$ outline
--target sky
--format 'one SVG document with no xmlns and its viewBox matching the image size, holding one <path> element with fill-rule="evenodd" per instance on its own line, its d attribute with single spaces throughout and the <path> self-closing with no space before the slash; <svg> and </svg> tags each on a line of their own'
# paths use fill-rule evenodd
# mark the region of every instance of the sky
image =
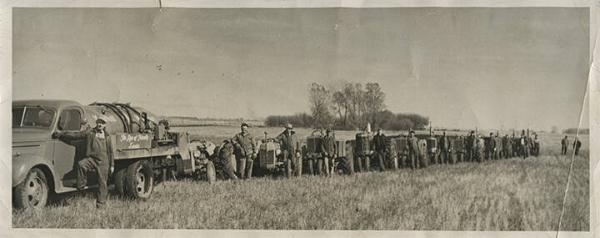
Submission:
<svg viewBox="0 0 600 238">
<path fill-rule="evenodd" d="M 153 9 L 55 9 L 18 8 L 13 10 L 13 99 L 71 99 L 86 104 L 96 101 L 111 102 L 127 102 L 144 107 L 158 115 L 260 119 L 270 115 L 285 115 L 309 111 L 308 88 L 313 81 L 335 88 L 345 82 L 357 83 L 378 82 L 386 94 L 386 108 L 394 112 L 417 113 L 430 117 L 433 126 L 453 128 L 527 128 L 548 130 L 553 126 L 560 128 L 577 127 L 584 98 L 589 70 L 589 8 L 398 8 L 348 9 L 332 8 L 310 9 Z M 583 127 L 588 126 L 586 110 Z"/>
</svg>

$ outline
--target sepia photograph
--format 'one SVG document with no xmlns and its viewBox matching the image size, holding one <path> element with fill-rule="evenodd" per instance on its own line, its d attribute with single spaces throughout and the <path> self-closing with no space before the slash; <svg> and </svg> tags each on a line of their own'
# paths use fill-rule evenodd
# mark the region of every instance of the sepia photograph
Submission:
<svg viewBox="0 0 600 238">
<path fill-rule="evenodd" d="M 11 103 L 11 178 L 9 226 L 13 229 L 34 228 L 87 229 L 143 229 L 379 231 L 534 231 L 590 234 L 593 229 L 590 148 L 588 81 L 592 59 L 591 7 L 314 7 L 182 8 L 161 6 L 152 8 L 14 7 L 11 11 L 11 98 L 1 98 Z"/>
</svg>

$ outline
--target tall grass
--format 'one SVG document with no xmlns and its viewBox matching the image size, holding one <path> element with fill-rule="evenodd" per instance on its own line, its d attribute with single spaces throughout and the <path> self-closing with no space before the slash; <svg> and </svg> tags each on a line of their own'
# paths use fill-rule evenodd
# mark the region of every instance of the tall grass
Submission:
<svg viewBox="0 0 600 238">
<path fill-rule="evenodd" d="M 147 201 L 126 201 L 112 195 L 105 210 L 95 210 L 93 193 L 68 195 L 53 205 L 37 212 L 13 211 L 13 227 L 58 228 L 166 228 L 255 229 L 326 229 L 443 230 L 491 230 L 495 231 L 516 230 L 556 230 L 568 173 L 568 158 L 561 156 L 542 156 L 538 158 L 512 159 L 480 163 L 463 163 L 452 165 L 437 165 L 414 171 L 403 169 L 398 171 L 374 172 L 327 178 L 310 176 L 288 179 L 267 177 L 241 181 L 219 181 L 213 185 L 191 180 L 164 183 L 156 187 L 152 198 Z M 573 177 L 561 230 L 589 231 L 589 165 L 587 157 L 577 157 L 574 166 Z"/>
</svg>

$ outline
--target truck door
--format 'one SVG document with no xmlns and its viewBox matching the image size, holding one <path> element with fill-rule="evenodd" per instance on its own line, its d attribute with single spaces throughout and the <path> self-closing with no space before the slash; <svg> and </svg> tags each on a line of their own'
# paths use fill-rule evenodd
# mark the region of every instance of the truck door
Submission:
<svg viewBox="0 0 600 238">
<path fill-rule="evenodd" d="M 85 156 L 86 142 L 84 138 L 80 139 L 72 140 L 54 140 L 54 164 L 56 175 L 59 179 L 64 187 L 76 187 L 76 168 L 77 162 Z M 63 131 L 76 132 L 81 130 L 82 122 L 82 109 L 75 107 L 64 109 L 60 114 L 57 127 L 57 131 Z"/>
</svg>

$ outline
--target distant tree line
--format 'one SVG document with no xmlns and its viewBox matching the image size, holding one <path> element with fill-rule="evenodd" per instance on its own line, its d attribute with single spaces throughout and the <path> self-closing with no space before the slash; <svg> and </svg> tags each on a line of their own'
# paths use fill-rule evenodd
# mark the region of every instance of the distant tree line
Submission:
<svg viewBox="0 0 600 238">
<path fill-rule="evenodd" d="M 578 130 L 577 128 L 568 128 L 563 131 L 564 134 L 577 134 L 577 130 Z M 581 128 L 583 129 L 579 129 L 579 133 L 580 134 L 589 134 L 589 129 L 585 128 L 586 129 Z"/>
<path fill-rule="evenodd" d="M 337 129 L 361 129 L 365 127 L 368 122 L 373 127 L 380 127 L 384 129 L 391 130 L 424 129 L 428 124 L 428 118 L 417 114 L 394 113 L 386 109 L 385 100 L 385 94 L 378 83 L 366 83 L 364 86 L 360 83 L 346 83 L 340 88 L 329 88 L 317 83 L 312 83 L 309 89 L 309 99 L 311 114 L 301 113 L 289 116 L 270 116 L 266 118 L 265 126 L 280 126 L 286 123 L 291 123 L 295 126 L 302 127 L 324 128 L 329 127 Z"/>
<path fill-rule="evenodd" d="M 312 127 L 313 122 L 314 120 L 312 116 L 306 113 L 296 113 L 298 114 L 290 115 L 276 115 L 268 116 L 265 121 L 265 126 L 283 126 L 288 123 L 290 123 L 296 127 Z"/>
</svg>

